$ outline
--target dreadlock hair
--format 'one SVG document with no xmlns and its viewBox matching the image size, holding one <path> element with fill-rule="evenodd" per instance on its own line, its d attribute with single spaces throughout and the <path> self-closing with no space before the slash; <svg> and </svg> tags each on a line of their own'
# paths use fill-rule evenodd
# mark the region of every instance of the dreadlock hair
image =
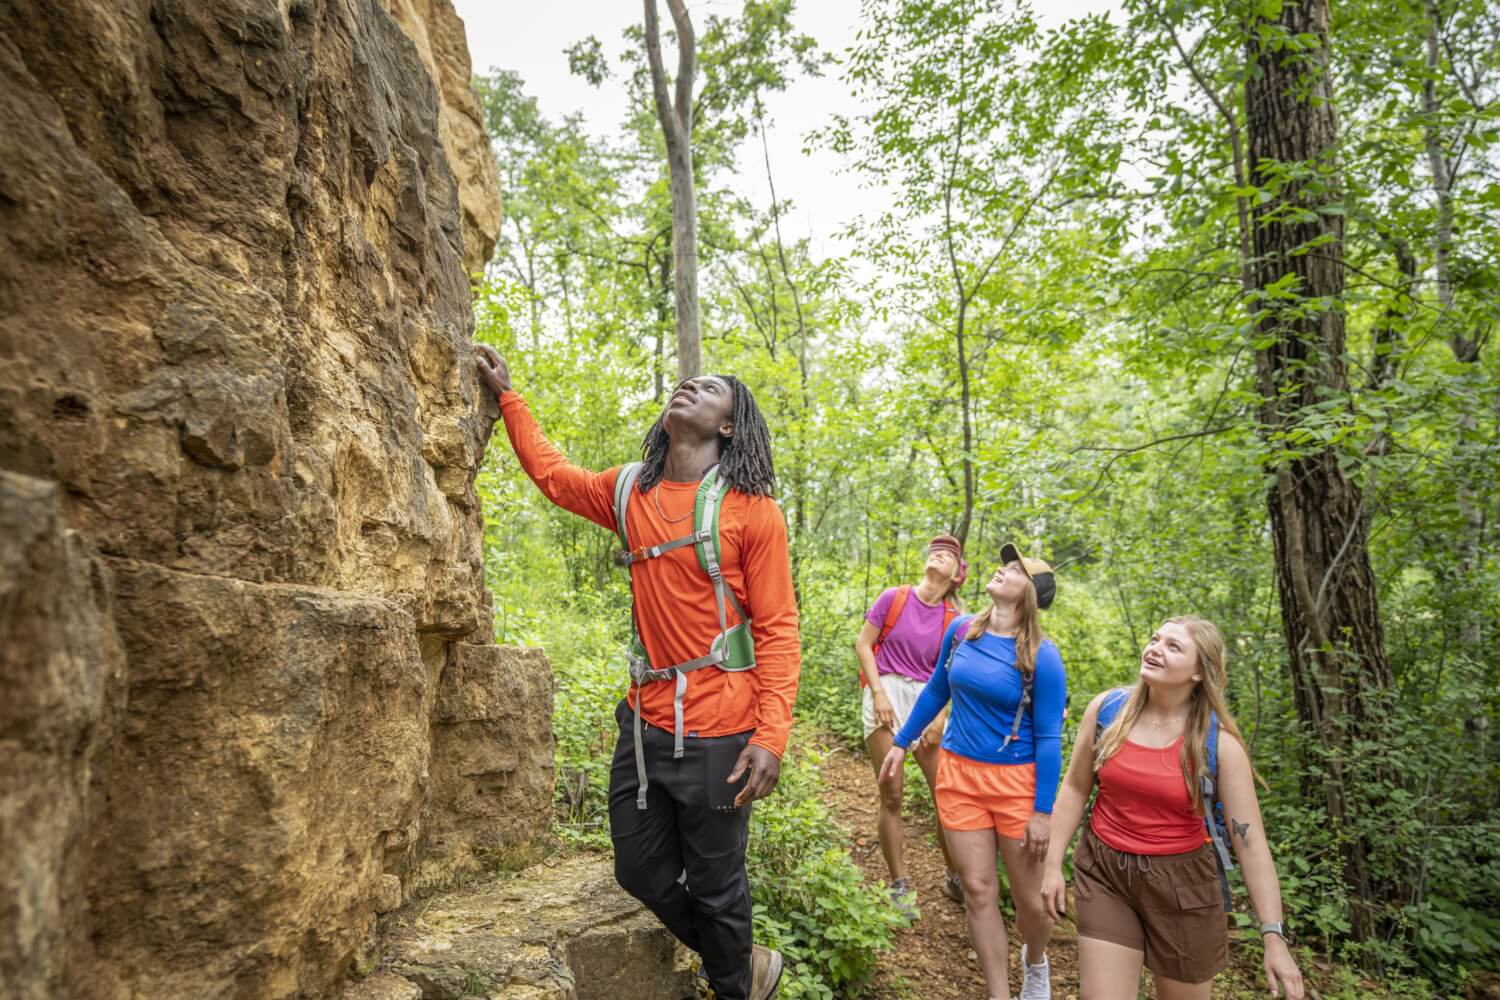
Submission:
<svg viewBox="0 0 1500 1000">
<path fill-rule="evenodd" d="M 719 474 L 730 488 L 751 495 L 774 496 L 776 484 L 769 429 L 751 392 L 743 382 L 731 375 L 713 375 L 729 386 L 732 394 L 732 407 L 729 419 L 735 429 L 732 437 L 720 438 Z M 664 426 L 665 408 L 645 436 L 642 445 L 642 468 L 637 488 L 644 494 L 662 480 L 670 440 Z"/>
</svg>

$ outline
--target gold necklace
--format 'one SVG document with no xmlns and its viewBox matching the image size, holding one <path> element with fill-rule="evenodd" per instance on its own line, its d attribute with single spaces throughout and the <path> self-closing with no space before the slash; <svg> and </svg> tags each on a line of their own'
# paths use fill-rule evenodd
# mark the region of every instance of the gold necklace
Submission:
<svg viewBox="0 0 1500 1000">
<path fill-rule="evenodd" d="M 680 522 L 692 515 L 694 509 L 690 508 L 685 514 L 675 518 L 668 517 L 663 511 L 659 501 L 661 483 L 659 480 L 653 492 L 653 501 L 655 508 L 664 521 L 670 524 Z"/>
<path fill-rule="evenodd" d="M 1157 729 L 1162 729 L 1179 722 L 1185 719 L 1185 714 L 1179 716 L 1159 721 L 1153 718 L 1148 718 L 1147 721 Z"/>
</svg>

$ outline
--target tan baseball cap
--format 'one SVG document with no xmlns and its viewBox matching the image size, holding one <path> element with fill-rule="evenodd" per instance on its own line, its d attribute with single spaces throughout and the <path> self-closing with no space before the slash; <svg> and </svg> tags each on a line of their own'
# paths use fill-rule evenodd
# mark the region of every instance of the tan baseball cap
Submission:
<svg viewBox="0 0 1500 1000">
<path fill-rule="evenodd" d="M 1038 607 L 1043 610 L 1049 609 L 1053 602 L 1056 592 L 1055 572 L 1049 564 L 1042 560 L 1023 556 L 1018 546 L 1013 543 L 1004 543 L 1000 551 L 1002 563 L 1019 562 L 1036 590 Z"/>
</svg>

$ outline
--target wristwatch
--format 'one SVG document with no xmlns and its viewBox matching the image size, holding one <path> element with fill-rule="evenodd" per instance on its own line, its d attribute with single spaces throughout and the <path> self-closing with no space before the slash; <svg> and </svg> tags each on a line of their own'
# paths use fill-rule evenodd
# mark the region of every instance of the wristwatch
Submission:
<svg viewBox="0 0 1500 1000">
<path fill-rule="evenodd" d="M 1262 922 L 1259 926 L 1259 931 L 1262 937 L 1268 934 L 1276 934 L 1286 941 L 1287 935 L 1284 922 Z"/>
</svg>

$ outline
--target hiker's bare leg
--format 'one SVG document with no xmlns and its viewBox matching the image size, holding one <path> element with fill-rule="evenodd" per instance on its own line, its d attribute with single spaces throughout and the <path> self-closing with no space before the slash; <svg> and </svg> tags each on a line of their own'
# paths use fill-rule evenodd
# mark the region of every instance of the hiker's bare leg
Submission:
<svg viewBox="0 0 1500 1000">
<path fill-rule="evenodd" d="M 1041 896 L 1041 881 L 1044 869 L 1042 861 L 1024 848 L 1020 840 L 1003 837 L 997 837 L 1016 911 L 1018 931 L 1027 944 L 1027 959 L 1032 964 L 1040 964 L 1045 953 L 1054 923 L 1046 913 Z"/>
<path fill-rule="evenodd" d="M 924 746 L 919 741 L 915 748 L 914 755 L 926 781 L 929 791 L 933 795 L 934 811 L 936 811 L 935 784 L 940 750 L 940 746 Z M 937 826 L 939 843 L 942 850 L 946 872 L 956 872 L 957 868 L 950 853 L 945 833 L 939 820 Z"/>
<path fill-rule="evenodd" d="M 997 838 L 992 828 L 972 831 L 947 831 L 948 842 L 964 886 L 964 905 L 973 943 L 990 995 L 998 1000 L 1009 1000 L 1008 967 L 1008 939 L 1003 916 L 998 908 L 998 879 L 996 867 Z"/>
<path fill-rule="evenodd" d="M 1137 1000 L 1144 955 L 1142 951 L 1122 945 L 1080 935 L 1078 939 L 1080 978 L 1080 1000 Z"/>
<path fill-rule="evenodd" d="M 901 813 L 904 785 L 904 773 L 900 769 L 889 783 L 877 783 L 879 797 L 877 827 L 881 850 L 892 881 L 907 877 L 904 862 L 904 832 Z M 893 736 L 891 729 L 882 726 L 874 730 L 865 740 L 875 774 L 878 775 L 881 765 L 892 746 Z"/>
<path fill-rule="evenodd" d="M 1212 980 L 1199 983 L 1187 983 L 1154 975 L 1154 979 L 1158 1000 L 1210 1000 Z"/>
</svg>

